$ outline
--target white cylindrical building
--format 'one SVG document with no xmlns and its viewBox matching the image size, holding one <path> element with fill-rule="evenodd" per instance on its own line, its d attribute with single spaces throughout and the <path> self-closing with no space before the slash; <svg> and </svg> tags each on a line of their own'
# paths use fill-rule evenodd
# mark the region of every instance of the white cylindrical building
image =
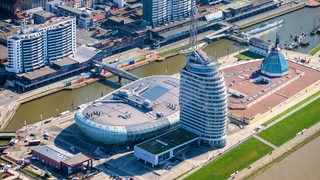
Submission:
<svg viewBox="0 0 320 180">
<path fill-rule="evenodd" d="M 219 70 L 220 66 L 217 62 L 211 61 L 202 50 L 198 50 L 192 52 L 187 55 L 187 63 L 185 67 L 181 69 L 180 84 L 180 94 L 179 98 L 180 112 L 180 126 L 185 129 L 199 135 L 201 140 L 201 144 L 211 147 L 221 147 L 225 146 L 226 141 L 227 115 L 227 97 L 224 79 L 222 72 Z"/>
<path fill-rule="evenodd" d="M 11 37 L 7 40 L 8 50 L 8 64 L 5 69 L 9 72 L 17 73 L 30 72 L 41 68 L 44 67 L 44 53 L 43 48 L 44 46 L 43 41 L 44 37 L 42 32 L 35 31 L 25 34 L 17 34 Z"/>
<path fill-rule="evenodd" d="M 143 19 L 150 23 L 153 27 L 161 26 L 167 24 L 171 22 L 183 20 L 189 17 L 191 12 L 191 4 L 195 5 L 196 1 L 194 0 L 143 0 Z"/>
<path fill-rule="evenodd" d="M 75 18 L 67 17 L 63 17 L 61 18 L 56 18 L 49 21 L 44 24 L 32 27 L 25 27 L 20 30 L 16 34 L 12 36 L 7 39 L 8 49 L 8 64 L 6 67 L 6 71 L 11 72 L 18 74 L 18 73 L 31 72 L 39 69 L 52 62 L 68 58 L 71 55 L 75 53 L 76 49 L 76 22 Z"/>
<path fill-rule="evenodd" d="M 46 46 L 47 44 L 47 52 L 46 50 L 47 55 L 47 59 L 48 63 L 51 63 L 55 61 L 68 58 L 70 55 L 75 53 L 76 49 L 76 23 L 75 19 L 71 20 L 56 24 L 54 28 L 50 29 L 47 30 L 47 36 L 46 34 L 47 41 Z"/>
</svg>

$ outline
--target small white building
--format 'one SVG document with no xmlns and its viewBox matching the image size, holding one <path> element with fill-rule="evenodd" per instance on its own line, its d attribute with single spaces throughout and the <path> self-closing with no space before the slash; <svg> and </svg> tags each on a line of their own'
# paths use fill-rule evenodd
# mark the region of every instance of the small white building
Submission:
<svg viewBox="0 0 320 180">
<path fill-rule="evenodd" d="M 195 134 L 193 133 L 180 128 L 180 129 L 175 130 L 159 136 L 151 139 L 147 141 L 141 143 L 134 146 L 134 155 L 138 160 L 142 160 L 146 163 L 148 163 L 152 165 L 153 166 L 164 163 L 168 160 L 173 157 L 181 150 L 188 146 L 197 145 L 198 145 L 198 141 L 196 141 L 200 138 Z"/>
<path fill-rule="evenodd" d="M 258 38 L 252 37 L 249 41 L 249 51 L 253 52 L 260 55 L 265 56 L 269 53 L 272 47 L 272 43 Z"/>
</svg>

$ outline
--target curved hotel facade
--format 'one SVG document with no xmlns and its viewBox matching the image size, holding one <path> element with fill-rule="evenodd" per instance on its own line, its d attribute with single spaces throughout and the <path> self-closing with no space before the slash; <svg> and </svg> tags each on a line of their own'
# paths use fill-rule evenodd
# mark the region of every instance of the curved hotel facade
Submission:
<svg viewBox="0 0 320 180">
<path fill-rule="evenodd" d="M 220 65 L 217 63 L 210 60 L 202 50 L 196 50 L 198 51 L 190 52 L 187 56 L 187 63 L 185 67 L 181 69 L 180 80 L 180 95 L 179 99 L 180 111 L 180 125 L 182 128 L 192 132 L 200 136 L 201 143 L 210 147 L 221 147 L 225 146 L 227 119 L 227 97 L 225 84 L 223 74 L 219 69 Z"/>
<path fill-rule="evenodd" d="M 64 17 L 59 18 L 55 18 L 44 24 L 32 27 L 26 27 L 21 29 L 16 34 L 12 36 L 7 39 L 8 49 L 8 64 L 5 69 L 9 72 L 18 73 L 31 72 L 35 70 L 39 69 L 50 63 L 67 58 L 71 55 L 75 53 L 76 49 L 76 21 L 74 18 Z"/>
</svg>

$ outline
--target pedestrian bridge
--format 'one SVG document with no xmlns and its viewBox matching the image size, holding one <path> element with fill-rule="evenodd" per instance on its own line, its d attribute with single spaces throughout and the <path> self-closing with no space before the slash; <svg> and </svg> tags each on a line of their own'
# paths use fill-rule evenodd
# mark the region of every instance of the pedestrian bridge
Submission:
<svg viewBox="0 0 320 180">
<path fill-rule="evenodd" d="M 0 132 L 0 139 L 12 139 L 10 138 L 15 137 L 15 134 L 17 133 L 13 132 Z"/>
<path fill-rule="evenodd" d="M 101 62 L 94 60 L 93 63 L 93 65 L 97 67 L 105 70 L 119 77 L 119 83 L 121 80 L 121 78 L 123 78 L 133 81 L 140 79 L 141 78 L 137 76 L 128 72 L 117 68 L 110 65 L 105 64 Z"/>
</svg>

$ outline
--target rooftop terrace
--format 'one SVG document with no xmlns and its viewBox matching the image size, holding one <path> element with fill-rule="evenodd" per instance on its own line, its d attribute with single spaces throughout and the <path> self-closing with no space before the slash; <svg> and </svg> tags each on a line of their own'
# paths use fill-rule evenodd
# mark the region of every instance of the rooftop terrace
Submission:
<svg viewBox="0 0 320 180">
<path fill-rule="evenodd" d="M 240 9 L 244 7 L 248 6 L 252 4 L 251 2 L 239 0 L 240 1 L 235 1 L 229 4 L 218 7 L 218 9 L 223 10 L 221 11 L 227 12 L 231 9 L 238 10 L 236 9 Z"/>
<path fill-rule="evenodd" d="M 191 132 L 185 130 L 181 128 L 177 129 L 179 130 L 175 130 L 160 136 L 154 138 L 137 145 L 140 148 L 155 155 L 164 152 L 180 145 L 187 142 L 195 139 L 199 137 L 195 134 Z"/>
<path fill-rule="evenodd" d="M 288 61 L 289 70 L 289 74 L 281 77 L 270 78 L 268 77 L 259 75 L 259 73 L 253 73 L 260 69 L 259 68 L 262 61 L 255 61 L 223 69 L 222 70 L 225 76 L 226 85 L 229 89 L 228 91 L 234 94 L 232 97 L 229 93 L 228 101 L 230 108 L 229 112 L 233 115 L 237 115 L 251 119 L 257 115 L 262 114 L 291 97 L 312 84 L 319 80 L 320 72 L 314 69 L 289 61 Z M 241 97 L 239 99 L 235 96 Z"/>
</svg>

